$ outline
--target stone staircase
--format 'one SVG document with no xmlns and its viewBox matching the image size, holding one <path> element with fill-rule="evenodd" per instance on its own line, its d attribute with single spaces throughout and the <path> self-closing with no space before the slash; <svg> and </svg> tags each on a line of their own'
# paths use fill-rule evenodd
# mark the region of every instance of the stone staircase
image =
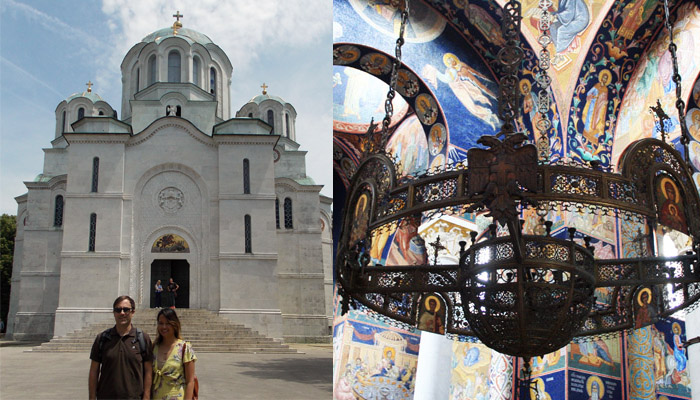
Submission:
<svg viewBox="0 0 700 400">
<path fill-rule="evenodd" d="M 182 328 L 181 336 L 192 344 L 194 351 L 202 353 L 210 352 L 223 353 L 298 353 L 279 340 L 265 337 L 245 326 L 233 323 L 226 319 L 210 311 L 194 309 L 176 309 Z M 97 335 L 104 330 L 114 326 L 114 321 L 102 323 L 96 323 L 62 337 L 56 338 L 39 346 L 32 348 L 33 352 L 89 352 Z M 140 328 L 149 335 L 153 342 L 156 337 L 156 317 L 158 310 L 152 309 L 138 309 L 132 320 L 133 325 Z"/>
</svg>

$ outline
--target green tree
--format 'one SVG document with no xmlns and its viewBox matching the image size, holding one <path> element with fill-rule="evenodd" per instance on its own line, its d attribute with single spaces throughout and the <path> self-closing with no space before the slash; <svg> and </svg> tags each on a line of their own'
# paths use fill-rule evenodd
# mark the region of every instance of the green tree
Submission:
<svg viewBox="0 0 700 400">
<path fill-rule="evenodd" d="M 0 318 L 7 324 L 7 316 L 9 309 L 9 303 L 12 271 L 14 248 L 14 244 L 16 232 L 16 217 L 12 215 L 3 214 L 0 217 Z"/>
</svg>

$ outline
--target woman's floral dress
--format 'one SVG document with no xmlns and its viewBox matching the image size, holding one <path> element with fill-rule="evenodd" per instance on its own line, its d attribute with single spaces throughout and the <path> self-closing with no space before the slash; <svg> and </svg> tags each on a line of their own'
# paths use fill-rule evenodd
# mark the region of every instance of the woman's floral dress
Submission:
<svg viewBox="0 0 700 400">
<path fill-rule="evenodd" d="M 157 358 L 159 344 L 153 349 L 153 388 L 152 399 L 159 400 L 184 399 L 186 386 L 186 380 L 184 368 L 184 363 L 195 361 L 197 358 L 192 349 L 191 345 L 183 340 L 177 339 L 165 363 L 159 365 Z M 183 362 L 183 345 L 185 349 Z"/>
</svg>

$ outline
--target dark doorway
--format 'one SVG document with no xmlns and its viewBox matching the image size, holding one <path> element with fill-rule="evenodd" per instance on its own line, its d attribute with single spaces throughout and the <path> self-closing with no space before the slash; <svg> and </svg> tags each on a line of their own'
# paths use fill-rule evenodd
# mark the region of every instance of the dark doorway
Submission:
<svg viewBox="0 0 700 400">
<path fill-rule="evenodd" d="M 189 263 L 185 260 L 167 260 L 157 259 L 152 262 L 151 267 L 150 308 L 155 307 L 155 287 L 156 281 L 160 279 L 164 290 L 162 297 L 162 306 L 167 307 L 171 305 L 169 295 L 167 291 L 167 285 L 171 277 L 180 286 L 177 292 L 176 305 L 177 308 L 189 308 L 189 298 L 190 268 Z"/>
</svg>

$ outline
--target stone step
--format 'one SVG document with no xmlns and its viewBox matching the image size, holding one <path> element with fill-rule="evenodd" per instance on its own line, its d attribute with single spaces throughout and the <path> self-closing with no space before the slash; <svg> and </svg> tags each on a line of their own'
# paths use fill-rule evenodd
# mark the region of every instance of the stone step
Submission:
<svg viewBox="0 0 700 400">
<path fill-rule="evenodd" d="M 195 352 L 224 352 L 247 353 L 298 353 L 295 349 L 291 349 L 285 344 L 278 340 L 262 336 L 257 332 L 242 325 L 233 323 L 213 312 L 206 310 L 184 309 L 177 309 L 178 315 L 184 328 L 181 333 L 182 337 L 191 342 Z M 96 323 L 45 343 L 30 350 L 38 352 L 89 352 L 97 335 L 103 331 L 114 326 L 111 322 Z M 133 324 L 142 329 L 154 340 L 156 336 L 155 317 L 159 311 L 154 309 L 139 310 L 132 320 Z"/>
</svg>

